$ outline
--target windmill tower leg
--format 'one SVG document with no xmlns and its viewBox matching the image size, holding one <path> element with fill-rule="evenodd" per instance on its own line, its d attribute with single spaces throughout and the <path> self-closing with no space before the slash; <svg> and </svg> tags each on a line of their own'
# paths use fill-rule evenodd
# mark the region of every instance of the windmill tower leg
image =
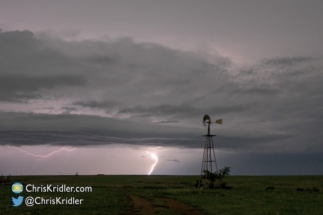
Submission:
<svg viewBox="0 0 323 215">
<path fill-rule="evenodd" d="M 203 156 L 201 169 L 200 176 L 200 187 L 203 186 L 209 186 L 209 163 L 208 159 L 209 155 L 209 140 L 207 136 L 205 139 L 205 140 Z M 203 183 L 205 184 L 202 184 Z"/>
</svg>

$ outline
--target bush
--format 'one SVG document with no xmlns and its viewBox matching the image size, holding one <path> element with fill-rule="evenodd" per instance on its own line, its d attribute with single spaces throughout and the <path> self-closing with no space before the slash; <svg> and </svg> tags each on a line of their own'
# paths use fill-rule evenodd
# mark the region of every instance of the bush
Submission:
<svg viewBox="0 0 323 215">
<path fill-rule="evenodd" d="M 303 188 L 299 188 L 299 187 L 295 190 L 298 191 L 304 191 L 304 189 Z"/>
<path fill-rule="evenodd" d="M 317 192 L 319 192 L 319 188 L 313 186 L 312 191 Z"/>
<path fill-rule="evenodd" d="M 265 189 L 268 190 L 275 190 L 275 187 L 273 186 L 269 186 Z"/>
<path fill-rule="evenodd" d="M 212 173 L 208 171 L 204 171 L 204 175 L 202 177 L 203 179 L 207 179 L 211 181 L 211 182 L 208 187 L 209 188 L 214 188 L 214 182 L 218 181 L 217 182 L 218 186 L 219 184 L 218 188 L 230 188 L 226 186 L 226 182 L 223 181 L 223 179 L 225 176 L 229 176 L 231 171 L 232 167 L 229 167 L 225 166 L 225 167 L 219 170 L 218 172 Z M 201 181 L 197 181 L 195 185 L 196 187 L 200 187 L 204 185 L 202 183 Z"/>
</svg>

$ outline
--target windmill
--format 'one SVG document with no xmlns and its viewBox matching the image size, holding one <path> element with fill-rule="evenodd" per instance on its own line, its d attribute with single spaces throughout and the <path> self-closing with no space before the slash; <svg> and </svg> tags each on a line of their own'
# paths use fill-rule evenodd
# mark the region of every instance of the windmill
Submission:
<svg viewBox="0 0 323 215">
<path fill-rule="evenodd" d="M 215 154 L 213 141 L 212 137 L 217 135 L 211 135 L 210 132 L 210 127 L 212 123 L 209 115 L 204 115 L 203 120 L 203 124 L 207 129 L 207 134 L 202 136 L 206 137 L 205 138 L 204 150 L 202 163 L 201 170 L 201 177 L 199 183 L 199 187 L 203 186 L 207 188 L 211 188 L 215 186 L 214 185 L 215 175 L 213 171 L 215 171 L 215 173 L 218 173 L 218 171 Z M 222 119 L 219 119 L 215 121 L 215 123 L 220 124 L 222 124 Z"/>
</svg>

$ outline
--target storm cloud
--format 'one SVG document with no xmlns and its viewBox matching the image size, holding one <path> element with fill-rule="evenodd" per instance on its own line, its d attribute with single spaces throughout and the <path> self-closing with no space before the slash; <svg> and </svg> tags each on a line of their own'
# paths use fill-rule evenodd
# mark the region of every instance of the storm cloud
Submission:
<svg viewBox="0 0 323 215">
<path fill-rule="evenodd" d="M 278 56 L 242 66 L 237 65 L 228 57 L 214 55 L 212 61 L 198 53 L 173 49 L 159 44 L 137 42 L 130 38 L 70 41 L 44 33 L 34 35 L 31 31 L 13 31 L 0 33 L 0 109 L 2 118 L 1 122 L 0 145 L 36 145 L 41 144 L 86 146 L 110 144 L 159 145 L 194 148 L 200 147 L 204 140 L 199 136 L 205 133 L 202 123 L 203 114 L 209 114 L 213 120 L 223 117 L 224 123 L 221 127 L 217 125 L 212 126 L 212 132 L 217 134 L 218 146 L 222 149 L 256 151 L 323 151 L 319 129 L 323 126 L 323 92 L 322 59 L 306 56 Z"/>
</svg>

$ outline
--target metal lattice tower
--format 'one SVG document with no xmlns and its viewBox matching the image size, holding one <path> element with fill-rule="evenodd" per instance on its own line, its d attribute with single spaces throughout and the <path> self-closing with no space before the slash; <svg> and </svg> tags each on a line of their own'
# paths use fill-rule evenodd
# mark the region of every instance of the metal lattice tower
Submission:
<svg viewBox="0 0 323 215">
<path fill-rule="evenodd" d="M 203 123 L 206 128 L 207 126 L 207 134 L 202 136 L 206 137 L 205 138 L 204 150 L 202 163 L 200 175 L 199 187 L 203 186 L 207 188 L 211 188 L 214 187 L 214 173 L 218 173 L 217 163 L 216 160 L 214 146 L 212 137 L 217 135 L 211 135 L 210 132 L 211 118 L 207 115 L 206 114 L 203 118 Z M 222 124 L 222 119 L 216 121 L 216 123 L 221 124 Z"/>
</svg>

